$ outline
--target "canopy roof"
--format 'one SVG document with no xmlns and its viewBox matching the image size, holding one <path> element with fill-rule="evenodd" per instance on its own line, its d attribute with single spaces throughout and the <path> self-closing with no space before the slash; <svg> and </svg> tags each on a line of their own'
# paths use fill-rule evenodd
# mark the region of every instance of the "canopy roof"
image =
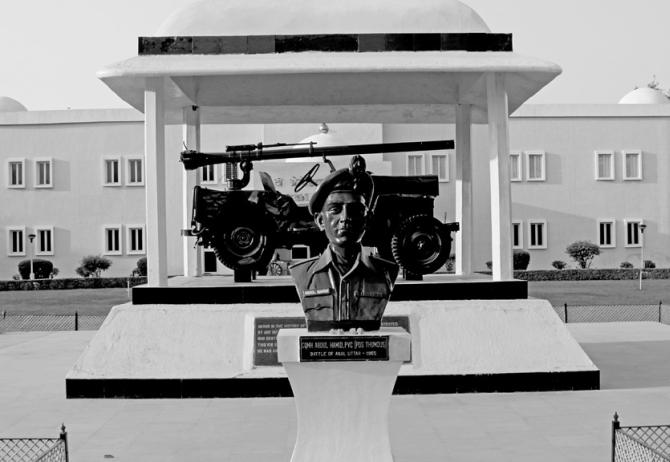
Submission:
<svg viewBox="0 0 670 462">
<path fill-rule="evenodd" d="M 165 77 L 166 107 L 169 122 L 181 122 L 182 107 L 194 105 L 201 106 L 202 122 L 251 123 L 349 122 L 354 123 L 441 123 L 454 121 L 454 104 L 472 104 L 472 122 L 486 123 L 486 73 L 497 72 L 505 74 L 509 111 L 512 112 L 560 73 L 560 68 L 552 63 L 519 55 L 511 51 L 511 35 L 490 34 L 485 22 L 470 8 L 457 0 L 339 0 L 335 2 L 320 0 L 201 0 L 173 14 L 161 27 L 155 42 L 140 39 L 140 56 L 104 67 L 97 76 L 134 108 L 143 111 L 146 77 Z M 262 50 L 251 43 L 271 44 Z"/>
</svg>

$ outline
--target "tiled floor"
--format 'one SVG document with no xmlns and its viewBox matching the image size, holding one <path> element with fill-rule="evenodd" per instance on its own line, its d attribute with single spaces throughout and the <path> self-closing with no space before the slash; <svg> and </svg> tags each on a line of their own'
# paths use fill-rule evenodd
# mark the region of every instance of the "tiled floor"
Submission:
<svg viewBox="0 0 670 462">
<path fill-rule="evenodd" d="M 610 424 L 613 413 L 618 410 L 624 425 L 670 424 L 670 338 L 670 327 L 650 323 L 570 325 L 575 336 L 602 371 L 602 391 L 576 392 L 397 396 L 392 398 L 389 417 L 392 446 L 396 462 L 447 461 L 587 461 L 608 460 L 610 452 Z M 68 428 L 72 461 L 289 461 L 295 436 L 296 418 L 292 399 L 146 400 L 65 400 L 64 377 L 94 332 L 61 332 L 0 334 L 0 436 L 56 436 L 60 423 L 65 422 Z"/>
</svg>

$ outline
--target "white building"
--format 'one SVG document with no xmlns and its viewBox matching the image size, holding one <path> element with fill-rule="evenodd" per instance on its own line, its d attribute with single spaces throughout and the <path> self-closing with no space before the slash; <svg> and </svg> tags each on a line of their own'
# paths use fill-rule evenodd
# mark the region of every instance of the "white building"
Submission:
<svg viewBox="0 0 670 462">
<path fill-rule="evenodd" d="M 642 240 L 639 223 L 647 225 L 644 235 L 645 257 L 665 267 L 670 265 L 670 110 L 669 101 L 656 90 L 638 89 L 613 105 L 525 105 L 510 117 L 513 237 L 515 246 L 531 252 L 530 269 L 549 269 L 553 260 L 570 261 L 564 247 L 576 240 L 589 240 L 601 246 L 601 255 L 593 262 L 595 267 L 618 267 L 623 260 L 639 265 Z M 0 188 L 0 279 L 8 279 L 18 273 L 17 264 L 32 255 L 52 261 L 62 277 L 73 276 L 82 256 L 102 254 L 114 262 L 105 275 L 128 276 L 146 248 L 143 154 L 144 148 L 143 115 L 133 110 L 28 111 L 19 103 L 7 97 L 0 99 L 0 171 L 4 179 Z M 318 124 L 204 125 L 201 150 L 221 151 L 226 144 L 296 142 L 318 132 Z M 436 173 L 442 181 L 434 216 L 454 220 L 454 182 L 455 160 L 452 152 L 383 155 L 394 175 Z M 168 274 L 182 274 L 181 238 L 181 165 L 177 162 L 182 146 L 181 126 L 169 125 L 166 136 L 168 200 Z M 351 144 L 454 138 L 453 125 L 335 124 L 330 127 Z M 486 270 L 485 262 L 491 259 L 488 185 L 474 184 L 474 216 L 475 242 L 490 244 L 474 248 L 473 269 Z M 475 170 L 488 170 L 486 126 L 472 126 L 472 148 Z M 202 174 L 205 186 L 225 188 L 225 166 L 219 165 Z M 311 163 L 299 163 L 275 171 L 275 176 L 285 176 L 283 190 L 288 193 L 292 176 L 301 176 Z M 37 236 L 32 245 L 27 238 L 30 234 Z M 256 170 L 268 169 L 256 162 Z M 376 167 L 388 169 L 386 161 Z"/>
</svg>

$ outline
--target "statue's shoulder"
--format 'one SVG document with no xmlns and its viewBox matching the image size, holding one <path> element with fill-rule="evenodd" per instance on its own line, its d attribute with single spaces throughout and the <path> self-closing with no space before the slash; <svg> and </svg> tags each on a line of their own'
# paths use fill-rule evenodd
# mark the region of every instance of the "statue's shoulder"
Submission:
<svg viewBox="0 0 670 462">
<path fill-rule="evenodd" d="M 381 267 L 396 268 L 399 266 L 394 262 L 381 257 L 376 254 L 371 254 L 369 257 L 370 261 L 377 266 Z"/>
<path fill-rule="evenodd" d="M 381 257 L 375 254 L 371 254 L 369 257 L 370 262 L 372 263 L 374 267 L 389 274 L 394 281 L 397 276 L 399 271 L 399 266 L 393 261 L 388 260 Z"/>
<path fill-rule="evenodd" d="M 304 270 L 314 265 L 319 258 L 319 256 L 318 256 L 307 259 L 303 260 L 302 260 L 296 263 L 289 265 L 289 269 L 294 270 Z"/>
<path fill-rule="evenodd" d="M 311 269 L 315 265 L 319 258 L 319 256 L 300 261 L 291 265 L 289 265 L 289 269 L 294 280 L 294 281 L 299 282 L 305 280 Z"/>
</svg>

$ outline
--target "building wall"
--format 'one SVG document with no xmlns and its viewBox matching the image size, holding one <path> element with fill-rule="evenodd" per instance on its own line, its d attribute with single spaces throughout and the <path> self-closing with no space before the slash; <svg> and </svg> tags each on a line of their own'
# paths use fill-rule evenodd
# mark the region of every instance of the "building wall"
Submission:
<svg viewBox="0 0 670 462">
<path fill-rule="evenodd" d="M 598 219 L 615 219 L 616 246 L 604 249 L 593 265 L 597 267 L 617 267 L 623 260 L 639 265 L 640 247 L 625 246 L 624 219 L 643 219 L 648 226 L 645 235 L 645 255 L 661 266 L 670 266 L 670 212 L 668 207 L 670 163 L 670 109 L 666 106 L 625 105 L 571 106 L 523 106 L 510 120 L 510 150 L 521 153 L 524 170 L 527 152 L 544 152 L 545 180 L 528 182 L 525 170 L 521 181 L 512 183 L 513 219 L 523 222 L 523 247 L 531 251 L 531 269 L 550 269 L 552 260 L 570 261 L 564 247 L 578 239 L 598 241 Z M 121 255 L 108 255 L 114 264 L 105 275 L 129 276 L 141 254 L 128 254 L 127 225 L 144 225 L 144 187 L 127 185 L 126 159 L 143 155 L 143 116 L 132 110 L 90 110 L 82 111 L 50 111 L 0 114 L 0 259 L 0 280 L 16 275 L 18 262 L 30 256 L 33 249 L 27 244 L 25 256 L 8 256 L 8 227 L 25 227 L 27 236 L 37 226 L 54 227 L 54 255 L 45 256 L 59 268 L 61 277 L 73 276 L 82 256 L 104 254 L 104 226 L 120 225 L 122 229 Z M 475 244 L 474 269 L 486 269 L 485 262 L 490 259 L 490 235 L 488 165 L 488 128 L 479 124 L 471 130 L 474 165 L 474 227 L 471 231 Z M 225 145 L 262 141 L 266 143 L 298 141 L 317 132 L 318 124 L 274 125 L 232 125 L 202 126 L 202 151 L 222 151 Z M 168 248 L 168 272 L 172 275 L 181 274 L 182 182 L 183 172 L 177 156 L 182 149 L 181 126 L 168 126 L 166 137 Z M 352 144 L 454 138 L 453 125 L 338 124 L 330 127 Z M 440 196 L 435 205 L 435 217 L 448 221 L 454 220 L 455 153 L 447 153 L 448 175 L 440 184 Z M 378 173 L 407 174 L 407 156 L 390 154 L 368 159 L 370 169 Z M 612 150 L 615 161 L 614 180 L 596 181 L 594 150 Z M 622 151 L 628 149 L 642 152 L 642 180 L 623 180 Z M 53 188 L 35 188 L 35 159 L 50 158 L 53 163 Z M 103 159 L 107 156 L 118 157 L 122 163 L 120 187 L 103 185 Z M 532 219 L 546 220 L 546 249 L 529 249 L 528 221 Z M 7 188 L 9 158 L 25 159 L 25 188 Z M 273 175 L 302 175 L 310 164 L 302 162 L 289 167 L 278 165 Z M 431 153 L 420 153 L 423 173 L 431 173 Z M 226 187 L 221 164 L 217 169 L 216 188 Z M 347 163 L 345 159 L 336 160 L 338 167 Z"/>
<path fill-rule="evenodd" d="M 565 252 L 567 245 L 577 240 L 588 240 L 598 244 L 598 220 L 613 219 L 615 227 L 615 246 L 601 249 L 601 253 L 593 262 L 594 267 L 618 267 L 621 262 L 628 261 L 637 266 L 640 262 L 640 246 L 627 246 L 625 240 L 625 220 L 642 219 L 647 226 L 644 236 L 646 257 L 665 267 L 670 266 L 670 218 L 668 214 L 670 159 L 670 105 L 652 106 L 631 108 L 627 105 L 605 105 L 598 107 L 584 107 L 562 108 L 566 115 L 557 117 L 558 109 L 550 107 L 539 107 L 520 111 L 512 120 L 510 128 L 511 151 L 525 152 L 535 150 L 544 151 L 546 160 L 546 180 L 537 182 L 521 181 L 512 183 L 513 219 L 523 220 L 525 235 L 524 248 L 528 248 L 527 221 L 532 218 L 547 219 L 548 244 L 546 249 L 531 251 L 531 268 L 550 268 L 553 260 L 562 260 L 574 264 Z M 612 151 L 614 162 L 614 180 L 596 180 L 595 151 Z M 628 150 L 641 151 L 642 175 L 640 180 L 624 180 L 624 151 Z"/>
</svg>

